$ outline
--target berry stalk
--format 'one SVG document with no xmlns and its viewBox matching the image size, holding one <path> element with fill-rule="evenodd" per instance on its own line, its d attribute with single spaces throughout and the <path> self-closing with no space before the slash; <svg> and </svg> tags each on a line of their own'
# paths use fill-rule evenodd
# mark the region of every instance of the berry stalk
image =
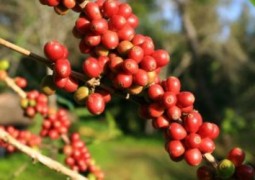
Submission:
<svg viewBox="0 0 255 180">
<path fill-rule="evenodd" d="M 30 157 L 34 160 L 39 162 L 53 170 L 54 170 L 68 176 L 69 177 L 74 180 L 85 180 L 88 179 L 71 170 L 64 166 L 58 162 L 46 156 L 45 156 L 37 151 L 27 146 L 22 144 L 15 139 L 8 133 L 6 132 L 2 129 L 0 129 L 0 139 L 7 143 L 12 145 L 16 148 Z"/>
</svg>

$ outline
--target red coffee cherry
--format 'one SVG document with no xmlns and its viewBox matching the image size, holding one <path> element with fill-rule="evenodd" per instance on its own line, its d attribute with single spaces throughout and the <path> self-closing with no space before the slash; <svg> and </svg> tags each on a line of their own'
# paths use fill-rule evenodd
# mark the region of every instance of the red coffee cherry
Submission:
<svg viewBox="0 0 255 180">
<path fill-rule="evenodd" d="M 128 24 L 127 24 L 117 32 L 118 34 L 119 39 L 122 40 L 126 40 L 131 41 L 133 38 L 135 34 L 135 32 L 134 28 L 133 28 Z"/>
<path fill-rule="evenodd" d="M 91 21 L 90 28 L 92 32 L 96 34 L 100 34 L 100 35 L 105 33 L 108 29 L 108 24 L 107 20 L 106 20 L 103 18 L 99 19 L 96 19 Z"/>
<path fill-rule="evenodd" d="M 48 58 L 52 61 L 57 61 L 55 60 L 60 59 L 64 57 L 64 55 L 65 51 L 63 47 L 59 42 L 55 41 L 49 41 L 51 42 L 47 42 L 44 47 L 44 52 L 47 58 Z"/>
<path fill-rule="evenodd" d="M 141 68 L 145 70 L 146 71 L 152 71 L 156 70 L 157 66 L 156 60 L 151 56 L 144 56 L 144 57 L 140 63 Z"/>
<path fill-rule="evenodd" d="M 200 166 L 197 170 L 197 176 L 198 180 L 211 180 L 215 179 L 214 176 L 213 171 L 207 166 Z"/>
<path fill-rule="evenodd" d="M 106 0 L 104 3 L 102 8 L 104 16 L 109 18 L 118 13 L 119 7 L 119 3 L 118 1 Z"/>
<path fill-rule="evenodd" d="M 232 149 L 228 152 L 227 159 L 228 159 L 233 162 L 236 167 L 241 165 L 244 162 L 245 158 L 245 153 L 241 148 L 237 147 L 236 147 Z"/>
<path fill-rule="evenodd" d="M 76 91 L 78 88 L 78 81 L 75 79 L 71 77 L 68 77 L 64 88 L 62 88 L 66 91 L 71 93 Z"/>
<path fill-rule="evenodd" d="M 139 69 L 136 74 L 133 75 L 133 80 L 136 85 L 146 86 L 148 83 L 149 79 L 148 75 L 146 71 L 142 69 Z"/>
<path fill-rule="evenodd" d="M 86 101 L 86 105 L 90 113 L 91 113 L 95 115 L 99 115 L 99 114 L 103 113 L 103 112 L 105 108 L 105 102 L 102 95 L 98 93 L 93 93 L 89 95 Z"/>
<path fill-rule="evenodd" d="M 127 18 L 131 15 L 132 11 L 132 9 L 130 5 L 126 3 L 123 3 L 119 5 L 118 15 L 121 15 L 125 17 L 126 18 Z"/>
<path fill-rule="evenodd" d="M 101 41 L 102 39 L 102 43 L 106 48 L 111 49 L 115 49 L 118 45 L 119 41 L 118 34 L 116 32 L 108 30 L 108 31 L 105 32 L 102 36 Z"/>
<path fill-rule="evenodd" d="M 207 137 L 205 138 L 203 138 L 200 144 L 199 149 L 202 153 L 212 153 L 215 149 L 215 145 L 213 140 Z"/>
<path fill-rule="evenodd" d="M 138 71 L 138 65 L 136 61 L 132 59 L 126 59 L 122 64 L 122 68 L 126 73 L 131 74 L 136 74 Z"/>
<path fill-rule="evenodd" d="M 156 118 L 162 115 L 163 115 L 164 111 L 164 107 L 162 107 L 162 105 L 158 103 L 153 103 L 149 105 L 148 109 L 148 113 L 150 117 Z"/>
<path fill-rule="evenodd" d="M 62 0 L 62 3 L 66 8 L 71 9 L 75 7 L 76 3 L 76 1 L 74 0 Z"/>
<path fill-rule="evenodd" d="M 142 48 L 138 46 L 133 46 L 132 49 L 129 50 L 128 54 L 128 58 L 135 60 L 137 63 L 140 63 L 142 60 L 144 56 L 144 53 Z"/>
<path fill-rule="evenodd" d="M 75 25 L 75 29 L 82 35 L 87 34 L 85 33 L 89 32 L 90 28 L 90 20 L 89 20 L 85 17 L 81 16 L 83 17 L 80 17 L 76 20 Z"/>
<path fill-rule="evenodd" d="M 106 103 L 110 102 L 111 100 L 111 93 L 109 91 L 102 89 L 97 89 L 96 92 L 102 95 L 105 102 Z"/>
<path fill-rule="evenodd" d="M 137 46 L 143 44 L 143 43 L 145 40 L 146 39 L 144 35 L 140 34 L 135 34 L 134 38 L 132 39 L 132 43 Z"/>
<path fill-rule="evenodd" d="M 162 86 L 163 86 L 165 91 L 169 91 L 175 93 L 173 94 L 178 94 L 180 92 L 181 86 L 180 80 L 177 77 L 172 76 L 168 77 L 165 81 L 162 82 Z"/>
<path fill-rule="evenodd" d="M 123 66 L 122 67 L 123 62 L 124 62 L 122 58 L 118 56 L 113 56 L 115 57 L 110 57 L 110 59 L 108 65 L 108 66 L 112 72 L 116 72 L 116 73 L 120 71 L 121 70 Z"/>
<path fill-rule="evenodd" d="M 167 131 L 167 133 L 171 139 L 176 140 L 180 140 L 184 139 L 187 135 L 187 132 L 186 131 L 181 124 L 177 123 L 171 123 L 168 128 Z"/>
<path fill-rule="evenodd" d="M 170 156 L 171 157 L 176 158 L 180 157 L 184 154 L 185 150 L 185 149 L 181 141 L 176 140 L 172 140 L 168 142 L 166 146 L 166 148 Z"/>
<path fill-rule="evenodd" d="M 175 106 L 171 106 L 170 108 L 167 108 L 166 112 L 168 117 L 172 120 L 177 120 L 181 118 L 181 111 L 179 107 Z"/>
<path fill-rule="evenodd" d="M 200 151 L 198 150 L 200 149 L 194 148 L 192 149 L 190 149 L 185 152 L 184 156 L 185 160 L 188 164 L 192 166 L 196 166 L 200 164 L 202 160 L 202 155 Z"/>
<path fill-rule="evenodd" d="M 147 55 L 151 55 L 154 51 L 154 47 L 155 49 L 154 44 L 152 40 L 152 39 L 146 36 L 144 39 L 144 42 L 141 44 L 140 45 L 141 48 L 143 49 L 145 57 Z M 137 44 L 132 43 L 135 45 Z"/>
<path fill-rule="evenodd" d="M 87 76 L 91 78 L 96 77 L 97 77 L 101 74 L 102 70 L 98 62 L 98 60 L 92 57 L 88 57 L 88 58 L 84 60 L 83 65 L 83 71 Z"/>
<path fill-rule="evenodd" d="M 197 112 L 196 111 L 192 111 L 183 118 L 184 124 L 185 129 L 189 132 L 192 133 L 196 133 L 199 129 L 202 124 L 202 119 L 201 115 Z"/>
<path fill-rule="evenodd" d="M 102 17 L 102 15 L 101 15 L 99 7 L 97 3 L 93 2 L 88 2 L 90 3 L 87 3 L 84 9 L 85 14 L 89 17 L 90 21 L 91 20 L 101 19 Z"/>
<path fill-rule="evenodd" d="M 55 74 L 54 73 L 53 79 L 54 83 L 56 86 L 56 87 L 60 88 L 64 88 L 67 82 L 68 78 L 65 78 L 59 77 Z"/>
<path fill-rule="evenodd" d="M 202 138 L 207 137 L 212 138 L 210 139 L 214 139 L 218 137 L 219 133 L 219 129 L 217 125 L 213 123 L 205 122 L 200 126 L 198 133 Z"/>
<path fill-rule="evenodd" d="M 178 106 L 183 108 L 184 107 L 188 107 L 193 105 L 195 101 L 195 97 L 191 92 L 187 91 L 183 91 L 178 94 L 177 95 L 177 104 Z"/>
<path fill-rule="evenodd" d="M 115 31 L 117 31 L 123 28 L 127 23 L 127 22 L 126 18 L 120 15 L 116 15 L 112 16 L 109 20 L 109 29 Z"/>
<path fill-rule="evenodd" d="M 46 1 L 48 6 L 55 6 L 59 5 L 60 1 L 61 0 L 48 0 Z M 44 4 L 44 3 L 43 2 L 43 4 Z"/>
<path fill-rule="evenodd" d="M 133 81 L 132 75 L 123 73 L 118 73 L 115 78 L 114 81 L 114 82 L 116 86 L 116 87 L 121 88 L 125 88 L 123 89 L 128 88 L 132 85 L 132 79 Z"/>
<path fill-rule="evenodd" d="M 177 101 L 176 95 L 174 93 L 170 92 L 165 92 L 163 95 L 162 99 L 163 105 L 167 108 L 169 108 L 175 106 L 175 105 Z"/>
<path fill-rule="evenodd" d="M 152 55 L 155 59 L 157 64 L 157 67 L 162 67 L 166 65 L 170 62 L 170 57 L 167 51 L 163 50 L 164 49 L 160 49 L 155 51 L 154 51 Z"/>
<path fill-rule="evenodd" d="M 16 85 L 20 87 L 21 88 L 25 88 L 27 85 L 27 80 L 25 78 L 19 77 L 15 77 L 14 82 L 15 80 Z"/>
<path fill-rule="evenodd" d="M 155 84 L 151 85 L 148 89 L 148 95 L 151 100 L 155 100 L 155 101 L 159 100 L 163 97 L 164 93 L 164 91 L 161 85 L 157 84 Z"/>
<path fill-rule="evenodd" d="M 190 149 L 195 148 L 199 148 L 200 142 L 201 144 L 201 139 L 200 135 L 199 135 L 195 133 L 190 133 L 185 139 L 185 146 Z"/>
<path fill-rule="evenodd" d="M 138 17 L 134 14 L 132 13 L 127 19 L 128 24 L 133 28 L 135 28 L 139 25 L 139 21 Z"/>
<path fill-rule="evenodd" d="M 167 128 L 169 125 L 169 119 L 165 116 L 161 116 L 155 119 L 153 119 L 152 123 L 154 128 L 158 129 L 163 128 Z"/>
<path fill-rule="evenodd" d="M 63 78 L 68 78 L 66 77 L 70 76 L 71 72 L 71 68 L 70 63 L 68 59 L 58 59 L 55 64 L 54 69 L 54 71 L 58 77 Z"/>
<path fill-rule="evenodd" d="M 239 166 L 236 169 L 236 175 L 239 180 L 253 180 L 254 178 L 255 172 L 253 167 L 249 165 L 244 164 Z"/>
<path fill-rule="evenodd" d="M 99 35 L 90 33 L 90 34 L 85 35 L 83 39 L 82 40 L 82 44 L 83 42 L 86 46 L 90 46 L 90 47 L 94 46 L 98 46 L 100 44 L 101 40 L 101 36 Z"/>
</svg>

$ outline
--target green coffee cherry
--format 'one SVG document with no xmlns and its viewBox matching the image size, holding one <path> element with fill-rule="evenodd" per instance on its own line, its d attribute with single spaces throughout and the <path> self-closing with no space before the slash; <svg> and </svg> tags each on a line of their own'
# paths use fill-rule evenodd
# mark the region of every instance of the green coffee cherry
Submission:
<svg viewBox="0 0 255 180">
<path fill-rule="evenodd" d="M 5 60 L 1 60 L 0 63 L 0 70 L 8 70 L 10 66 L 10 65 L 9 61 Z"/>
<path fill-rule="evenodd" d="M 232 161 L 228 160 L 229 159 L 225 159 L 221 161 L 218 166 L 218 175 L 223 179 L 227 179 L 231 177 L 231 175 L 232 177 L 235 171 L 235 167 Z"/>
<path fill-rule="evenodd" d="M 27 108 L 29 104 L 29 100 L 27 98 L 23 98 L 20 100 L 20 104 L 23 109 L 26 109 Z"/>
<path fill-rule="evenodd" d="M 88 97 L 89 93 L 89 88 L 85 86 L 82 86 L 80 87 L 75 91 L 74 96 L 74 100 L 79 104 L 83 104 L 85 103 L 85 99 Z"/>
</svg>

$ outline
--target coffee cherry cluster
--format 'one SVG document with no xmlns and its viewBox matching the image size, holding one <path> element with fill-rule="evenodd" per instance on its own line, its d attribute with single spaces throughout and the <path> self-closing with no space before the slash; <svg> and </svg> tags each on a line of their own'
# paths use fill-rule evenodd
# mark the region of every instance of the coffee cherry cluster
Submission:
<svg viewBox="0 0 255 180">
<path fill-rule="evenodd" d="M 33 90 L 28 92 L 26 98 L 22 98 L 20 102 L 21 107 L 24 109 L 24 115 L 29 117 L 32 118 L 38 113 L 42 115 L 42 116 L 46 116 L 48 112 L 48 97 L 45 95 L 41 93 L 40 94 L 37 90 Z"/>
<path fill-rule="evenodd" d="M 149 103 L 141 105 L 140 109 L 140 113 L 144 118 L 148 119 L 152 119 L 153 126 L 157 129 L 162 129 L 164 133 L 166 140 L 166 149 L 169 154 L 170 158 L 175 161 L 179 161 L 184 158 L 188 164 L 194 166 L 199 164 L 202 160 L 202 155 L 206 153 L 211 153 L 215 150 L 215 145 L 213 139 L 217 138 L 219 134 L 219 129 L 217 125 L 208 122 L 204 122 L 200 113 L 193 108 L 195 100 L 194 96 L 191 92 L 187 91 L 181 91 L 181 84 L 178 78 L 172 76 L 161 82 L 150 85 L 147 90 L 148 101 Z"/>
<path fill-rule="evenodd" d="M 56 112 L 49 112 L 46 118 L 43 120 L 42 127 L 40 134 L 43 137 L 49 137 L 52 139 L 57 139 L 62 135 L 67 134 L 68 131 L 70 126 L 71 122 L 68 116 L 67 111 L 63 109 L 60 109 Z"/>
<path fill-rule="evenodd" d="M 64 90 L 68 92 L 72 92 L 76 91 L 78 87 L 78 83 L 77 80 L 72 77 L 71 76 L 71 67 L 70 63 L 68 59 L 68 53 L 69 55 L 67 48 L 63 45 L 56 41 L 50 41 L 45 44 L 44 48 L 44 52 L 47 58 L 52 62 L 54 66 L 53 71 L 53 75 L 49 75 L 45 77 L 42 81 L 42 90 L 45 94 L 50 95 L 54 93 L 55 93 L 56 88 L 59 88 Z"/>
<path fill-rule="evenodd" d="M 10 135 L 21 143 L 28 146 L 33 147 L 38 147 L 41 143 L 41 139 L 40 137 L 36 135 L 31 133 L 31 132 L 24 130 L 19 130 L 13 127 L 14 126 L 9 126 L 3 127 L 5 126 L 0 126 L 0 128 L 10 134 Z M 0 147 L 5 149 L 7 153 L 12 153 L 16 151 L 16 148 L 12 145 L 4 142 L 0 140 Z"/>
<path fill-rule="evenodd" d="M 53 7 L 55 12 L 60 15 L 65 15 L 70 9 L 74 11 L 79 12 L 83 9 L 81 9 L 82 3 L 86 0 L 39 0 L 41 4 L 46 5 L 52 7 Z"/>
<path fill-rule="evenodd" d="M 244 164 L 245 157 L 245 153 L 241 148 L 235 147 L 228 152 L 227 157 L 226 159 L 221 160 L 218 164 L 216 172 L 212 167 L 211 167 L 204 165 L 198 168 L 197 171 L 197 178 L 200 180 L 204 180 L 223 179 L 244 180 L 253 180 L 255 176 L 255 172 L 254 168 L 250 165 L 246 164 Z"/>
<path fill-rule="evenodd" d="M 73 133 L 70 138 L 70 144 L 65 145 L 63 149 L 63 151 L 66 156 L 65 163 L 72 169 L 81 173 L 86 174 L 92 173 L 96 178 L 98 180 L 103 180 L 104 178 L 104 174 L 99 167 L 95 165 L 95 161 L 92 159 L 87 147 L 86 147 L 85 143 L 81 140 L 80 135 L 77 133 Z"/>
<path fill-rule="evenodd" d="M 73 31 L 75 36 L 80 39 L 80 51 L 85 54 L 91 54 L 83 61 L 83 71 L 86 76 L 90 78 L 103 78 L 101 81 L 108 82 L 111 87 L 117 90 L 135 95 L 139 94 L 151 84 L 158 81 L 158 74 L 161 68 L 168 64 L 170 60 L 169 54 L 164 50 L 161 49 L 155 50 L 154 43 L 150 37 L 135 33 L 135 29 L 138 25 L 139 21 L 136 15 L 132 11 L 132 9 L 129 4 L 120 2 L 116 0 L 108 0 L 104 1 L 88 2 L 76 21 Z M 99 114 L 103 112 L 105 106 L 102 100 L 102 93 L 97 93 L 90 96 L 86 104 L 92 114 Z M 98 106 L 97 110 L 91 110 L 90 99 L 94 99 L 93 107 Z"/>
</svg>

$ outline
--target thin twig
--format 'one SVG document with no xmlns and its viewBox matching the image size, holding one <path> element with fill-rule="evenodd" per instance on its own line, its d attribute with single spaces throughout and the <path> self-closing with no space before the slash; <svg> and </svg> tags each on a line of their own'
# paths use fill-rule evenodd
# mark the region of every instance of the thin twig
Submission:
<svg viewBox="0 0 255 180">
<path fill-rule="evenodd" d="M 50 168 L 51 169 L 61 173 L 68 176 L 69 177 L 74 180 L 86 180 L 88 179 L 81 175 L 76 172 L 71 170 L 64 166 L 60 163 L 48 157 L 43 155 L 37 151 L 21 143 L 15 139 L 5 131 L 2 129 L 0 129 L 0 139 L 7 143 L 11 144 L 12 145 L 22 152 L 24 153 L 36 161 L 37 161 Z"/>
</svg>

